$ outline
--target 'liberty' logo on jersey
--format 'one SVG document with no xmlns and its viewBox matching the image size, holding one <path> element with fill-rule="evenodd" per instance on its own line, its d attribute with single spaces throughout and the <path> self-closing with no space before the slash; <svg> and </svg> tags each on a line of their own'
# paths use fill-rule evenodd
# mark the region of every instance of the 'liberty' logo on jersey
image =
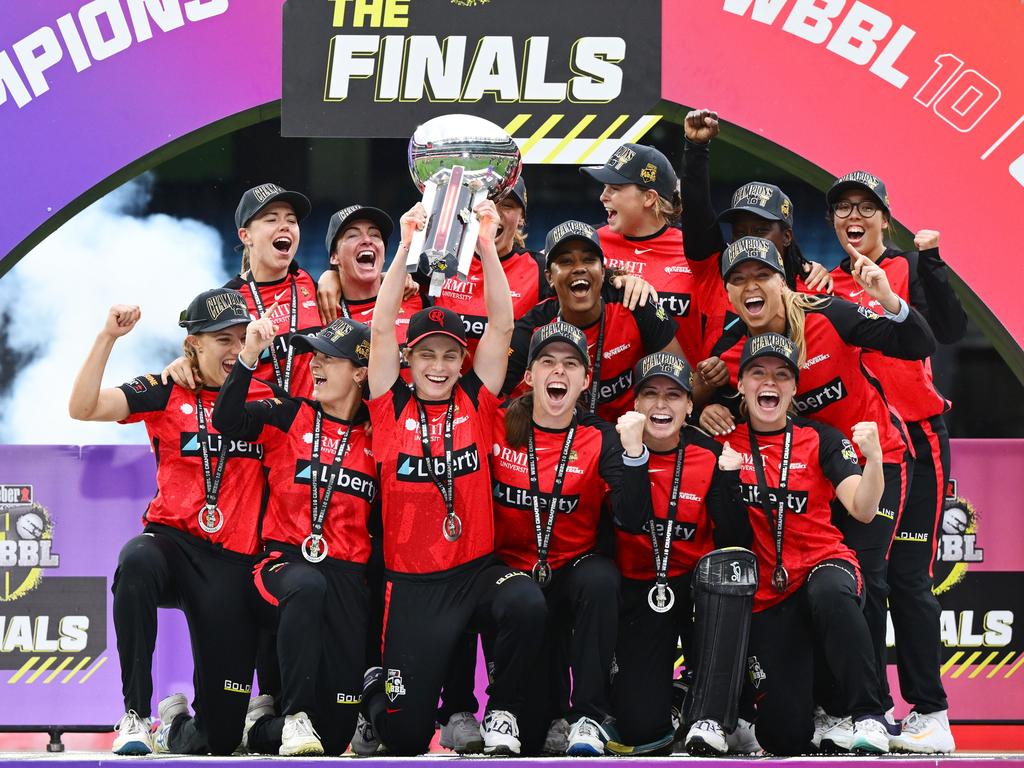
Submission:
<svg viewBox="0 0 1024 768">
<path fill-rule="evenodd" d="M 434 482 L 434 478 L 443 478 L 446 473 L 445 461 L 443 456 L 414 456 L 399 452 L 397 459 L 397 474 L 399 478 L 408 482 Z M 453 476 L 457 477 L 475 473 L 480 467 L 480 460 L 476 444 L 454 451 L 452 456 Z"/>
</svg>

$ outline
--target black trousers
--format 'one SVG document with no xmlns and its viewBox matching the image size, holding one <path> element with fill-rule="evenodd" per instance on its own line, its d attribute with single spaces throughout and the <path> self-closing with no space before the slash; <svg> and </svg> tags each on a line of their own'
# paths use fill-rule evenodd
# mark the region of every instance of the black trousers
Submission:
<svg viewBox="0 0 1024 768">
<path fill-rule="evenodd" d="M 249 745 L 256 752 L 278 754 L 286 715 L 304 712 L 310 715 L 328 755 L 340 755 L 346 750 L 354 731 L 361 698 L 365 656 L 365 641 L 369 599 L 362 565 L 326 559 L 316 565 L 305 561 L 297 548 L 275 545 L 255 570 L 255 583 L 258 591 L 277 620 L 277 646 L 281 678 L 281 691 L 276 716 L 267 716 L 257 722 L 250 731 Z"/>
<path fill-rule="evenodd" d="M 254 558 L 222 550 L 175 529 L 151 524 L 122 548 L 112 586 L 114 620 L 125 705 L 145 718 L 151 714 L 152 684 L 152 658 L 157 636 L 157 607 L 180 608 L 185 614 L 189 629 L 194 665 L 194 717 L 182 716 L 176 718 L 169 732 L 170 751 L 188 754 L 231 754 L 240 742 L 253 679 L 258 631 L 251 571 Z"/>
<path fill-rule="evenodd" d="M 478 652 L 478 633 L 466 632 L 458 640 L 450 661 L 448 672 L 443 687 L 441 701 L 437 715 L 437 722 L 444 725 L 453 713 L 464 712 L 476 713 L 479 707 L 475 692 L 476 665 Z"/>
<path fill-rule="evenodd" d="M 748 656 L 748 669 L 755 693 L 757 739 L 763 748 L 773 755 L 798 755 L 810 751 L 813 731 L 815 645 L 821 649 L 828 668 L 844 695 L 844 712 L 854 717 L 882 713 L 871 638 L 861 606 L 863 591 L 857 571 L 846 560 L 825 560 L 814 568 L 801 588 L 779 604 L 753 615 Z"/>
<path fill-rule="evenodd" d="M 949 439 L 943 418 L 939 415 L 928 420 L 906 424 L 916 455 L 907 503 L 899 522 L 888 565 L 889 607 L 895 632 L 897 665 L 901 694 L 920 713 L 929 713 L 947 709 L 947 698 L 941 681 L 940 604 L 932 592 L 933 567 L 950 463 Z"/>
<path fill-rule="evenodd" d="M 615 656 L 616 670 L 612 683 L 612 708 L 621 737 L 626 744 L 635 745 L 648 743 L 672 731 L 671 713 L 675 660 L 679 657 L 678 644 L 681 638 L 687 667 L 695 669 L 696 661 L 690 657 L 694 618 L 691 591 L 691 573 L 669 578 L 669 584 L 675 596 L 675 602 L 670 612 L 656 613 L 648 605 L 648 593 L 654 585 L 654 580 L 622 579 L 621 591 L 622 601 Z M 713 717 L 720 722 L 723 717 L 708 713 L 697 717 Z"/>
<path fill-rule="evenodd" d="M 564 716 L 571 723 L 585 716 L 600 722 L 612 712 L 610 682 L 618 627 L 620 575 L 615 563 L 604 554 L 587 553 L 556 570 L 542 596 L 546 599 L 548 619 L 544 635 L 544 647 L 532 671 L 530 709 L 519 723 L 523 754 L 540 753 L 550 722 Z"/>
<path fill-rule="evenodd" d="M 844 535 L 845 542 L 857 555 L 864 584 L 865 595 L 864 610 L 874 647 L 876 678 L 882 695 L 883 711 L 889 709 L 893 704 L 889 691 L 887 677 L 886 617 L 889 592 L 888 568 L 890 550 L 898 523 L 905 507 L 909 478 L 914 462 L 908 453 L 905 464 L 883 463 L 885 486 L 879 505 L 879 512 L 870 523 L 864 524 L 851 517 L 836 499 L 833 508 L 833 518 Z"/>
<path fill-rule="evenodd" d="M 487 690 L 490 709 L 504 709 L 520 715 L 525 708 L 528 691 L 527 675 L 542 644 L 546 611 L 543 596 L 527 574 L 506 567 L 490 557 L 472 562 L 439 577 L 387 574 L 383 655 L 384 693 L 373 695 L 366 705 L 374 727 L 388 750 L 394 755 L 416 755 L 427 751 L 433 735 L 439 697 L 452 654 L 467 629 L 475 629 L 486 635 L 492 652 L 493 673 Z"/>
</svg>

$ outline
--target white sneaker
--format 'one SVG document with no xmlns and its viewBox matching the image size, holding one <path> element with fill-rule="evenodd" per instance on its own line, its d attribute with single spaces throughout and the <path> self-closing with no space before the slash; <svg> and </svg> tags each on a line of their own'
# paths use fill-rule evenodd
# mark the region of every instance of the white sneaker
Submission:
<svg viewBox="0 0 1024 768">
<path fill-rule="evenodd" d="M 480 724 L 471 712 L 458 712 L 451 715 L 446 724 L 442 726 L 439 742 L 441 746 L 452 750 L 458 754 L 468 754 L 481 753 L 485 747 Z"/>
<path fill-rule="evenodd" d="M 762 752 L 762 748 L 756 738 L 754 726 L 752 723 L 742 718 L 738 718 L 737 725 L 733 732 L 726 735 L 726 742 L 729 754 L 758 754 Z"/>
<path fill-rule="evenodd" d="M 241 743 L 236 753 L 241 754 L 255 753 L 249 744 L 249 734 L 252 728 L 258 720 L 265 716 L 274 714 L 274 698 L 269 695 L 258 695 L 250 700 L 248 704 Z"/>
<path fill-rule="evenodd" d="M 300 712 L 293 715 L 286 715 L 282 735 L 282 741 L 278 753 L 283 756 L 308 755 L 324 755 L 324 750 L 321 742 L 306 713 Z"/>
<path fill-rule="evenodd" d="M 716 720 L 704 719 L 697 721 L 691 725 L 684 742 L 684 749 L 688 754 L 703 756 L 714 756 L 726 754 L 727 750 L 726 736 L 721 726 Z"/>
<path fill-rule="evenodd" d="M 812 744 L 817 749 L 821 749 L 821 743 L 823 735 L 843 720 L 843 718 L 829 715 L 822 707 L 816 706 L 813 717 L 814 731 L 812 738 Z"/>
<path fill-rule="evenodd" d="M 884 716 L 869 716 L 857 720 L 853 725 L 853 738 L 851 747 L 853 751 L 874 754 L 885 754 L 889 752 L 889 733 L 884 722 Z"/>
<path fill-rule="evenodd" d="M 848 752 L 852 748 L 854 739 L 854 726 L 851 718 L 847 717 L 839 718 L 832 717 L 833 724 L 822 733 L 819 745 L 819 749 L 823 752 Z"/>
<path fill-rule="evenodd" d="M 128 710 L 113 728 L 117 733 L 112 746 L 112 753 L 120 755 L 144 755 L 149 754 L 153 751 L 152 730 L 152 718 L 142 718 L 133 710 Z"/>
<path fill-rule="evenodd" d="M 567 720 L 563 718 L 559 718 L 552 721 L 547 732 L 541 754 L 555 756 L 560 756 L 565 754 L 568 747 L 569 727 Z"/>
<path fill-rule="evenodd" d="M 891 750 L 918 753 L 951 753 L 955 751 L 955 742 L 949 725 L 947 709 L 933 713 L 923 714 L 913 711 L 902 721 L 900 735 L 890 737 L 889 744 Z"/>
<path fill-rule="evenodd" d="M 376 735 L 372 725 L 361 712 L 357 718 L 356 728 L 351 741 L 350 748 L 356 755 L 363 756 L 371 756 L 383 752 L 384 748 L 379 739 Z"/>
<path fill-rule="evenodd" d="M 565 754 L 572 756 L 599 756 L 604 754 L 604 748 L 607 741 L 607 735 L 598 723 L 592 719 L 584 716 L 571 725 L 567 738 L 568 742 Z"/>
<path fill-rule="evenodd" d="M 155 734 L 153 741 L 154 752 L 159 753 L 169 752 L 169 746 L 168 742 L 170 728 L 175 718 L 180 715 L 189 713 L 187 699 L 183 693 L 175 693 L 161 700 L 158 705 L 158 714 L 160 725 Z"/>
<path fill-rule="evenodd" d="M 480 728 L 480 732 L 483 742 L 483 752 L 487 754 L 504 755 L 508 756 L 520 754 L 521 744 L 520 745 L 518 723 L 514 714 L 505 710 L 493 710 L 487 712 Z"/>
</svg>

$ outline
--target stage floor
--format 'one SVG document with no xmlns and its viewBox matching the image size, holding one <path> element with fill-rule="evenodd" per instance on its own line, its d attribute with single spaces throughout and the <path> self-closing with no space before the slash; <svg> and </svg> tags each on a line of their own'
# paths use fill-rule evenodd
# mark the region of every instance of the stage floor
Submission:
<svg viewBox="0 0 1024 768">
<path fill-rule="evenodd" d="M 778 758 L 725 757 L 732 768 L 748 765 L 767 768 L 774 762 L 789 768 L 822 768 L 822 764 L 836 764 L 842 761 L 870 762 L 872 768 L 907 768 L 911 762 L 915 768 L 1007 768 L 1024 765 L 1024 753 L 966 752 L 948 756 L 892 755 L 873 757 L 849 756 Z M 200 757 L 176 755 L 154 755 L 133 759 L 150 762 L 167 762 L 177 768 L 195 765 L 210 768 L 217 766 L 232 766 L 236 768 L 270 762 L 282 768 L 312 768 L 330 761 L 371 761 L 373 768 L 395 768 L 422 761 L 437 762 L 456 762 L 464 766 L 475 766 L 510 758 L 462 757 L 441 753 L 412 758 L 375 757 L 371 758 L 342 757 L 338 758 L 294 758 L 263 756 Z M 0 765 L 26 761 L 57 764 L 62 768 L 97 768 L 129 764 L 133 758 L 115 756 L 109 753 L 69 751 L 55 754 L 40 752 L 0 752 Z M 679 755 L 659 758 L 601 758 L 627 760 L 630 764 L 671 765 L 708 765 L 708 759 Z M 546 768 L 564 768 L 570 765 L 579 768 L 582 758 L 516 758 L 515 763 L 522 766 L 542 764 Z"/>
</svg>

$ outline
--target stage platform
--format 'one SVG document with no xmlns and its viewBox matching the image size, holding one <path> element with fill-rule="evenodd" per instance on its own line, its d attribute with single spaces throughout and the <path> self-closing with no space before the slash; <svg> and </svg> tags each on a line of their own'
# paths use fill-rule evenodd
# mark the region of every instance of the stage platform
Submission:
<svg viewBox="0 0 1024 768">
<path fill-rule="evenodd" d="M 271 763 L 277 768 L 314 768 L 329 762 L 369 761 L 369 768 L 405 768 L 414 763 L 452 763 L 451 767 L 493 765 L 495 761 L 514 760 L 515 764 L 522 767 L 542 765 L 546 768 L 578 768 L 586 758 L 516 758 L 458 757 L 451 754 L 432 754 L 414 758 L 397 758 L 385 757 L 295 758 L 264 756 L 201 757 L 174 755 L 153 755 L 141 758 L 120 757 L 107 753 L 70 751 L 58 754 L 34 752 L 0 752 L 0 766 L 15 762 L 32 762 L 40 765 L 49 763 L 60 768 L 106 768 L 137 763 L 166 763 L 168 768 L 186 768 L 193 765 L 205 768 L 226 767 L 243 768 Z M 852 761 L 870 764 L 871 768 L 985 768 L 1007 768 L 1024 765 L 1024 753 L 971 752 L 945 756 L 893 755 L 874 757 L 844 755 L 784 758 L 754 757 L 725 757 L 716 759 L 728 762 L 730 768 L 741 768 L 746 765 L 768 768 L 774 763 L 787 768 L 822 768 L 828 765 L 847 764 Z M 612 760 L 626 761 L 631 765 L 690 766 L 709 765 L 709 759 L 677 755 L 669 757 L 596 758 L 603 763 Z"/>
</svg>

